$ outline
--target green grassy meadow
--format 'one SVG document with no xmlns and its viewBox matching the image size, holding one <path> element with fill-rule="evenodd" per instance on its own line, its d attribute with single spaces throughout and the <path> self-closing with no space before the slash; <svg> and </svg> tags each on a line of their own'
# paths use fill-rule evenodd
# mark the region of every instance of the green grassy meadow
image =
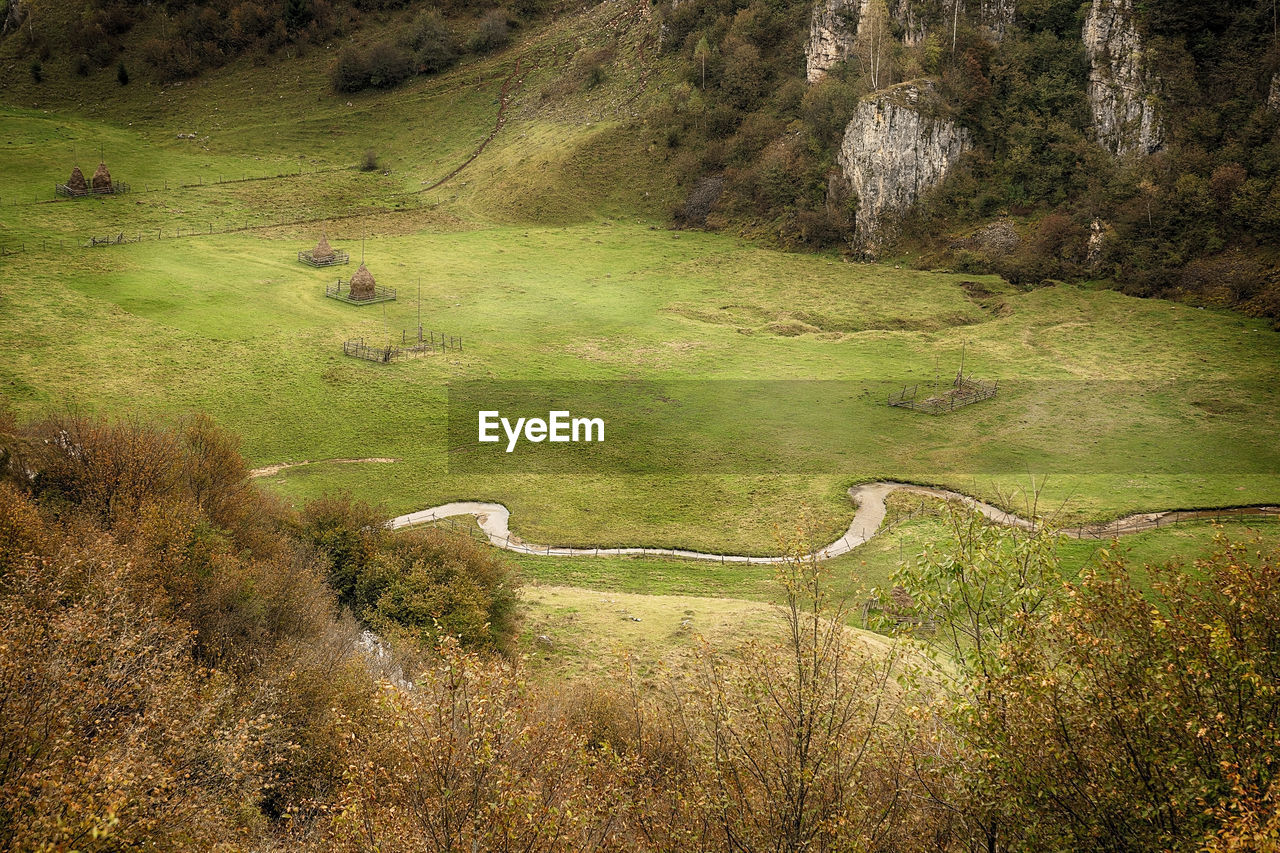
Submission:
<svg viewBox="0 0 1280 853">
<path fill-rule="evenodd" d="M 1018 509 L 1029 481 L 1062 521 L 1105 519 L 1135 511 L 1280 502 L 1278 333 L 1245 316 L 1065 284 L 1022 292 L 995 278 L 845 262 L 840 256 L 786 254 L 725 234 L 668 230 L 666 216 L 683 191 L 671 182 L 645 128 L 628 120 L 635 100 L 670 82 L 661 63 L 645 69 L 636 59 L 643 22 L 615 33 L 620 54 L 604 87 L 571 92 L 556 83 L 600 23 L 587 15 L 529 32 L 512 49 L 391 92 L 339 97 L 324 82 L 328 58 L 318 49 L 265 70 L 245 61 L 178 88 L 139 83 L 121 91 L 94 77 L 80 90 L 14 85 L 0 109 L 0 246 L 26 250 L 0 259 L 0 395 L 23 417 L 74 411 L 171 417 L 199 409 L 239 435 L 251 466 L 310 461 L 258 481 L 294 502 L 342 490 L 397 514 L 457 499 L 499 500 L 511 509 L 513 531 L 529 541 L 562 545 L 682 547 L 733 553 L 771 553 L 802 510 L 819 545 L 839 536 L 854 513 L 845 491 L 860 480 L 895 478 L 948 486 Z M 620 446 L 639 471 L 451 471 L 445 419 L 451 385 L 485 381 L 687 382 L 700 429 L 696 442 L 643 420 Z M 538 583 L 655 594 L 771 599 L 768 570 L 675 561 L 514 559 Z M 815 406 L 814 383 L 926 382 L 955 372 L 963 352 L 970 373 L 1003 383 L 999 397 L 937 419 L 892 408 L 864 389 Z M 355 267 L 313 271 L 294 261 L 323 232 L 402 296 L 397 302 L 355 308 L 323 297 L 324 285 Z M 424 326 L 465 339 L 465 351 L 379 366 L 342 356 L 343 339 L 384 342 L 415 326 L 419 285 Z M 882 583 L 898 559 L 941 532 L 922 520 L 832 563 L 849 585 Z M 50 201 L 74 161 L 90 175 L 101 148 L 114 175 L 136 191 L 109 199 Z M 719 380 L 779 382 L 764 432 L 750 405 L 737 410 L 716 399 Z M 1131 548 L 1144 559 L 1194 555 L 1209 537 L 1179 532 L 1135 536 Z M 507 122 L 476 161 L 441 188 L 424 189 L 465 161 L 494 128 L 502 84 L 514 80 Z M 87 250 L 84 239 L 120 233 L 141 242 Z M 367 147 L 377 151 L 387 174 L 351 168 Z M 638 392 L 612 401 L 621 412 L 648 403 Z M 395 458 L 391 465 L 324 461 L 368 457 Z M 1083 566 L 1087 545 L 1063 546 Z"/>
<path fill-rule="evenodd" d="M 4 298 L 4 393 L 24 415 L 73 407 L 106 413 L 136 410 L 170 417 L 199 408 L 241 435 L 251 465 L 392 456 L 396 465 L 319 464 L 283 471 L 264 482 L 295 500 L 346 489 L 396 514 L 462 497 L 505 502 L 522 537 L 551 544 L 680 546 L 765 553 L 774 545 L 771 530 L 804 504 L 820 515 L 820 536 L 837 536 L 853 512 L 843 490 L 863 478 L 898 477 L 934 482 L 995 499 L 1028 479 L 1002 449 L 1043 454 L 1044 500 L 1062 504 L 1065 518 L 1104 518 L 1135 510 L 1253 503 L 1274 499 L 1276 386 L 1263 382 L 1278 336 L 1241 317 L 1067 286 L 1002 296 L 1006 316 L 988 314 L 966 297 L 958 276 L 846 264 L 823 257 L 783 255 L 720 235 L 653 230 L 641 222 L 608 221 L 572 227 L 496 226 L 373 238 L 364 249 L 375 276 L 410 298 L 359 308 L 323 298 L 334 273 L 301 267 L 292 256 L 311 236 L 221 235 L 75 251 L 62 262 L 33 252 L 10 259 L 12 286 Z M 758 434 L 723 408 L 704 427 L 704 453 L 719 453 L 717 472 L 732 471 L 735 457 L 751 461 L 747 472 L 700 475 L 685 468 L 629 475 L 534 473 L 449 474 L 444 436 L 447 387 L 461 380 L 875 380 L 885 375 L 928 380 L 936 359 L 955 364 L 963 344 L 974 373 L 1006 381 L 1009 392 L 956 415 L 933 418 L 892 409 L 867 394 L 809 415 L 802 383 L 793 385 L 794 434 L 813 443 L 797 447 L 785 433 Z M 340 343 L 354 336 L 380 342 L 414 326 L 419 277 L 425 326 L 464 338 L 465 351 L 381 366 L 345 358 Z M 1070 383 L 1071 394 L 1041 398 L 1040 383 L 1065 378 L 1151 377 L 1135 383 Z M 829 331 L 779 334 L 777 324 L 824 309 Z M 1225 382 L 1250 394 L 1220 401 L 1228 410 L 1214 413 L 1186 398 L 1211 400 Z M 359 241 L 338 222 L 330 235 L 335 244 L 359 253 Z M 790 470 L 766 472 L 775 445 L 784 445 Z M 681 437 L 651 435 L 632 440 L 640 450 Z M 971 461 L 979 446 L 995 472 L 975 472 Z"/>
</svg>

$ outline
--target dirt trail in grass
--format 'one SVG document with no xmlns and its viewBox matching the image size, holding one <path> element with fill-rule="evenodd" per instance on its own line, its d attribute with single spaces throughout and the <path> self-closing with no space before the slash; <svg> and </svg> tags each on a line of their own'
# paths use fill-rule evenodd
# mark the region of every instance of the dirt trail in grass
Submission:
<svg viewBox="0 0 1280 853">
<path fill-rule="evenodd" d="M 400 460 L 393 458 L 371 457 L 373 458 L 340 458 L 312 461 L 307 460 L 296 462 L 274 464 L 253 469 L 248 472 L 251 478 L 260 478 L 274 475 L 284 470 L 297 467 L 316 464 L 380 463 L 394 463 Z"/>
<path fill-rule="evenodd" d="M 465 161 L 443 177 L 426 187 L 420 192 L 430 192 L 458 175 L 476 160 L 504 126 L 507 120 L 507 108 L 512 98 L 523 86 L 525 77 L 521 75 L 522 58 L 517 58 L 514 69 L 503 82 L 498 99 L 499 107 L 493 129 Z"/>
<path fill-rule="evenodd" d="M 788 559 L 781 556 L 724 555 L 681 549 L 634 547 L 610 548 L 555 547 L 526 542 L 511 533 L 509 527 L 510 511 L 500 503 L 465 501 L 446 504 L 393 518 L 388 524 L 394 529 L 431 522 L 450 517 L 473 515 L 491 544 L 518 553 L 549 556 L 667 556 L 729 563 L 776 564 Z M 947 490 L 887 481 L 881 481 L 852 487 L 848 492 L 858 509 L 845 535 L 813 553 L 817 558 L 826 559 L 846 554 L 878 534 L 887 512 L 886 499 L 892 492 L 901 491 L 963 504 L 999 524 L 1033 530 L 1037 523 L 965 495 Z M 1152 529 L 1168 523 L 1195 518 L 1254 515 L 1280 515 L 1280 506 L 1266 506 L 1208 510 L 1168 511 L 1136 514 L 1107 522 L 1063 529 L 1060 533 L 1071 538 L 1105 539 Z"/>
</svg>

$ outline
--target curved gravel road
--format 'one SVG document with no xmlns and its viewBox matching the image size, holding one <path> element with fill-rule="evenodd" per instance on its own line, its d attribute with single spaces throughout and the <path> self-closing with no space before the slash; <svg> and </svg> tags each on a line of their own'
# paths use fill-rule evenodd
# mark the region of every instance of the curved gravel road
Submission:
<svg viewBox="0 0 1280 853">
<path fill-rule="evenodd" d="M 509 526 L 510 512 L 503 504 L 488 502 L 464 501 L 445 504 L 393 518 L 387 523 L 393 530 L 456 516 L 473 515 L 492 545 L 518 553 L 545 556 L 668 556 L 699 560 L 753 564 L 778 564 L 788 558 L 780 556 L 723 555 L 683 549 L 637 547 L 607 548 L 554 547 L 526 542 L 511 533 Z M 816 558 L 825 559 L 844 555 L 877 535 L 887 512 L 885 501 L 890 493 L 901 491 L 962 503 L 997 523 L 1027 529 L 1034 529 L 1035 523 L 968 496 L 953 491 L 888 481 L 880 481 L 855 486 L 848 491 L 857 508 L 854 518 L 843 536 L 815 553 Z M 1111 521 L 1060 530 L 1060 534 L 1073 538 L 1107 538 L 1157 528 L 1166 518 L 1220 517 L 1224 515 L 1280 515 L 1280 506 L 1263 506 L 1199 511 L 1170 511 L 1135 514 Z"/>
</svg>

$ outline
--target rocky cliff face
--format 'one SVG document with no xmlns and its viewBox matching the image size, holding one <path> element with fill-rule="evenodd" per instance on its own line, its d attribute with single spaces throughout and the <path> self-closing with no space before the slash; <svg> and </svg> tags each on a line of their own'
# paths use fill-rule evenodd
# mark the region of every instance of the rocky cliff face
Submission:
<svg viewBox="0 0 1280 853">
<path fill-rule="evenodd" d="M 25 9 L 22 0 L 12 0 L 8 4 L 3 18 L 3 22 L 0 26 L 0 36 L 8 35 L 11 32 L 16 32 L 21 25 L 25 17 Z"/>
<path fill-rule="evenodd" d="M 909 47 L 922 43 L 932 31 L 945 40 L 950 40 L 954 27 L 964 23 L 977 23 L 993 41 L 1000 41 L 1014 20 L 1015 0 L 977 0 L 976 5 L 970 0 L 971 9 L 966 9 L 965 0 L 956 0 L 942 8 L 915 0 L 884 0 L 885 8 L 903 44 Z M 859 21 L 865 20 L 871 0 L 818 0 L 811 16 L 810 34 L 806 49 L 806 71 L 809 82 L 816 82 L 836 63 L 849 55 L 856 41 Z"/>
<path fill-rule="evenodd" d="M 979 22 L 995 41 L 1000 41 L 1009 27 L 1013 24 L 1015 12 L 1015 0 L 981 0 L 979 12 Z"/>
<path fill-rule="evenodd" d="M 1162 147 L 1163 131 L 1157 103 L 1158 79 L 1145 71 L 1140 37 L 1135 26 L 1132 0 L 1093 0 L 1083 31 L 1083 40 L 1091 65 L 1087 89 L 1097 140 L 1116 155 L 1152 153 Z"/>
<path fill-rule="evenodd" d="M 811 17 L 810 37 L 806 46 L 806 73 L 810 83 L 816 82 L 834 65 L 848 56 L 854 47 L 860 22 L 866 19 L 871 0 L 818 0 Z M 908 46 L 921 42 L 929 32 L 920 13 L 919 0 L 885 0 L 885 10 L 900 32 L 903 43 Z M 986 0 L 995 3 L 1011 3 L 1013 0 Z"/>
<path fill-rule="evenodd" d="M 929 30 L 922 13 L 920 0 L 887 0 L 887 11 L 901 33 L 902 42 L 908 47 L 922 42 L 928 34 Z M 960 5 L 960 14 L 963 15 L 963 0 L 957 0 Z"/>
<path fill-rule="evenodd" d="M 887 215 L 904 209 L 916 201 L 923 192 L 939 182 L 971 144 L 968 131 L 938 116 L 939 99 L 932 82 L 916 81 L 897 85 L 868 97 L 861 102 L 846 130 L 838 156 L 840 166 L 858 200 L 855 223 L 855 240 L 872 247 L 882 235 Z"/>
<path fill-rule="evenodd" d="M 856 22 L 866 0 L 818 0 L 812 13 L 809 39 L 806 45 L 806 73 L 808 82 L 812 83 L 822 78 L 830 68 L 847 56 L 853 47 L 856 35 Z"/>
</svg>

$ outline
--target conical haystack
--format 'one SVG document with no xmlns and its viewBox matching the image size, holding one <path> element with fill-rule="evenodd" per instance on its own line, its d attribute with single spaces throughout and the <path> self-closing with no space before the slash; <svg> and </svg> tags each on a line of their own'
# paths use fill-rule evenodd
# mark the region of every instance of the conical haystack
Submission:
<svg viewBox="0 0 1280 853">
<path fill-rule="evenodd" d="M 312 258 L 317 261 L 329 260 L 335 258 L 335 253 L 327 240 L 327 236 L 323 233 L 317 245 L 311 254 Z"/>
<path fill-rule="evenodd" d="M 349 284 L 349 296 L 353 299 L 369 299 L 375 296 L 375 279 L 362 262 L 358 269 L 351 277 Z"/>
<path fill-rule="evenodd" d="M 914 599 L 906 589 L 900 586 L 894 586 L 890 593 L 893 609 L 897 612 L 901 614 L 909 613 L 915 606 Z"/>
<path fill-rule="evenodd" d="M 112 192 L 112 182 L 110 174 L 104 163 L 100 163 L 95 172 L 92 179 L 92 187 L 95 192 Z"/>
<path fill-rule="evenodd" d="M 75 168 L 74 166 L 66 185 L 72 193 L 79 194 L 87 192 L 88 187 L 84 175 L 77 165 Z"/>
</svg>

